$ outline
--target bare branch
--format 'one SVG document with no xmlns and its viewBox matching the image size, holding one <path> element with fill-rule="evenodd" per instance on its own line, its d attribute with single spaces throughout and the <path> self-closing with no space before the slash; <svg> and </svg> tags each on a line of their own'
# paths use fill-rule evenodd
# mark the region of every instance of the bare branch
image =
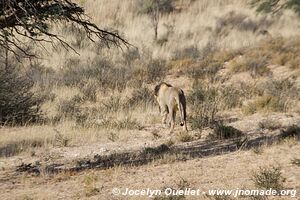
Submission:
<svg viewBox="0 0 300 200">
<path fill-rule="evenodd" d="M 101 29 L 95 24 L 91 22 L 85 14 L 84 9 L 69 0 L 34 0 L 36 1 L 28 0 L 0 0 L 0 46 L 14 53 L 16 49 L 23 53 L 27 57 L 31 57 L 32 55 L 24 51 L 24 40 L 28 40 L 41 43 L 44 42 L 52 43 L 58 41 L 64 48 L 72 50 L 78 54 L 75 49 L 71 46 L 60 36 L 49 31 L 50 24 L 56 24 L 64 22 L 71 23 L 82 27 L 89 39 L 94 42 L 96 38 L 105 43 L 109 48 L 111 44 L 121 48 L 122 45 L 129 46 L 129 43 L 119 35 L 117 31 L 110 31 Z M 24 38 L 19 40 L 18 37 Z"/>
</svg>

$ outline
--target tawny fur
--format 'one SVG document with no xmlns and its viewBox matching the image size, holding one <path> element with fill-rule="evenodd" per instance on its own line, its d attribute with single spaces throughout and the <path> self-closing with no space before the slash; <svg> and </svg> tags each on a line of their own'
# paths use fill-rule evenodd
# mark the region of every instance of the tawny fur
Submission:
<svg viewBox="0 0 300 200">
<path fill-rule="evenodd" d="M 176 111 L 179 110 L 180 118 L 180 125 L 184 127 L 182 128 L 186 131 L 187 131 L 186 118 L 186 101 L 184 93 L 180 88 L 174 87 L 172 85 L 162 82 L 156 86 L 154 90 L 154 94 L 159 105 L 160 111 L 163 118 L 162 117 L 162 122 L 163 124 L 167 124 L 167 118 L 169 118 L 168 125 L 170 125 L 170 132 L 172 133 L 175 125 Z"/>
</svg>

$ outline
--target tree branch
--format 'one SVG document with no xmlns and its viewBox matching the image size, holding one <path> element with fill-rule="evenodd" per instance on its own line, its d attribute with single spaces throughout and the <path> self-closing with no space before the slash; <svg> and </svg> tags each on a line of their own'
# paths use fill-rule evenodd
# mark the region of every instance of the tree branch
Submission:
<svg viewBox="0 0 300 200">
<path fill-rule="evenodd" d="M 64 40 L 60 36 L 49 31 L 51 24 L 55 24 L 65 22 L 75 24 L 83 28 L 89 39 L 94 43 L 96 38 L 105 43 L 109 48 L 111 44 L 120 47 L 123 45 L 127 46 L 131 45 L 127 41 L 120 36 L 117 31 L 110 31 L 101 29 L 95 24 L 91 22 L 85 14 L 84 9 L 76 4 L 68 0 L 0 0 L 0 46 L 16 54 L 15 49 L 17 49 L 24 53 L 24 56 L 29 57 L 33 55 L 26 53 L 22 43 L 24 41 L 16 38 L 21 37 L 36 42 L 48 42 L 52 43 L 57 40 L 64 48 L 72 50 L 77 53 L 75 49 Z M 48 39 L 44 39 L 46 35 Z"/>
</svg>

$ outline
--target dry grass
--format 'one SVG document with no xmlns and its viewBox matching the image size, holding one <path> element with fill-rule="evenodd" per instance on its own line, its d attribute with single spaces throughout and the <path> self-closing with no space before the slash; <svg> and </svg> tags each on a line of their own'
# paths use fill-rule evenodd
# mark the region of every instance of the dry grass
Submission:
<svg viewBox="0 0 300 200">
<path fill-rule="evenodd" d="M 248 105 L 244 106 L 243 109 L 244 113 L 247 114 L 253 114 L 257 112 L 258 111 L 269 112 L 273 111 L 278 112 L 283 112 L 285 111 L 284 106 L 284 102 L 282 102 L 282 100 L 277 97 L 272 96 L 268 95 L 263 96 L 259 97 L 252 102 L 249 102 Z"/>
<path fill-rule="evenodd" d="M 161 140 L 170 147 L 175 139 L 180 142 L 188 142 L 196 139 L 194 133 L 201 134 L 201 129 L 214 126 L 223 111 L 242 111 L 246 114 L 277 112 L 294 112 L 299 102 L 299 56 L 300 50 L 298 18 L 290 12 L 284 12 L 281 18 L 258 15 L 245 1 L 233 0 L 216 0 L 174 1 L 178 10 L 161 17 L 158 26 L 158 42 L 152 42 L 154 34 L 149 16 L 137 13 L 137 0 L 105 0 L 99 1 L 77 0 L 84 7 L 89 15 L 100 27 L 116 29 L 137 48 L 132 47 L 128 49 L 106 49 L 102 45 L 89 43 L 81 32 L 74 27 L 64 27 L 63 34 L 68 42 L 74 45 L 80 56 L 62 49 L 45 53 L 42 61 L 35 64 L 33 76 L 35 81 L 35 87 L 46 91 L 48 97 L 42 108 L 44 115 L 43 124 L 29 125 L 21 127 L 0 127 L 0 156 L 5 163 L 15 159 L 45 159 L 44 154 L 58 149 L 75 154 L 89 155 L 99 151 L 101 146 L 110 147 L 116 151 L 125 148 L 130 150 L 139 147 L 143 147 Z M 68 199 L 111 199 L 111 187 L 153 188 L 171 186 L 178 188 L 178 180 L 186 180 L 191 187 L 204 189 L 248 187 L 254 186 L 249 175 L 250 171 L 259 170 L 259 166 L 272 165 L 279 163 L 282 167 L 282 175 L 288 179 L 284 186 L 299 188 L 300 175 L 296 169 L 298 164 L 290 165 L 291 160 L 298 156 L 299 145 L 295 137 L 298 128 L 292 127 L 289 131 L 292 139 L 277 146 L 246 152 L 237 152 L 232 154 L 180 162 L 176 162 L 176 158 L 169 157 L 142 167 L 117 167 L 101 171 L 88 171 L 77 174 L 59 174 L 52 177 L 14 177 L 18 183 L 14 186 L 9 182 L 0 186 L 4 198 L 43 199 L 63 198 Z M 194 132 L 184 133 L 176 130 L 179 134 L 169 136 L 160 124 L 161 119 L 152 91 L 155 84 L 163 80 L 183 86 L 188 100 L 188 122 Z M 230 126 L 223 125 L 214 129 L 215 139 L 224 139 L 241 136 L 240 132 Z M 269 67 L 283 65 L 295 76 L 278 80 L 273 77 L 273 69 Z M 236 84 L 228 82 L 232 75 L 241 73 L 251 73 L 251 82 Z M 279 128 L 272 120 L 261 121 L 259 128 L 271 130 Z M 195 82 L 193 88 L 186 87 L 185 82 Z M 6 171 L 1 171 L 0 177 L 5 176 Z M 85 146 L 92 146 L 82 152 Z M 53 27 L 57 30 L 61 27 Z"/>
</svg>

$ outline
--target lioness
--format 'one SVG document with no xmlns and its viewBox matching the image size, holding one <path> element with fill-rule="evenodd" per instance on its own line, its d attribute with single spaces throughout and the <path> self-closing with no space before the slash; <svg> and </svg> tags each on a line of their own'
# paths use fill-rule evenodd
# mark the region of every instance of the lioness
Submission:
<svg viewBox="0 0 300 200">
<path fill-rule="evenodd" d="M 177 109 L 179 110 L 180 114 L 180 121 L 181 119 L 180 125 L 184 127 L 182 128 L 186 131 L 187 131 L 186 118 L 186 101 L 184 93 L 180 88 L 173 87 L 173 86 L 164 82 L 163 82 L 154 87 L 156 88 L 154 90 L 154 95 L 159 105 L 160 111 L 163 117 L 162 122 L 164 124 L 166 124 L 166 120 L 169 113 L 169 120 L 168 124 L 170 127 L 170 133 L 172 133 L 174 129 L 176 113 Z"/>
</svg>

